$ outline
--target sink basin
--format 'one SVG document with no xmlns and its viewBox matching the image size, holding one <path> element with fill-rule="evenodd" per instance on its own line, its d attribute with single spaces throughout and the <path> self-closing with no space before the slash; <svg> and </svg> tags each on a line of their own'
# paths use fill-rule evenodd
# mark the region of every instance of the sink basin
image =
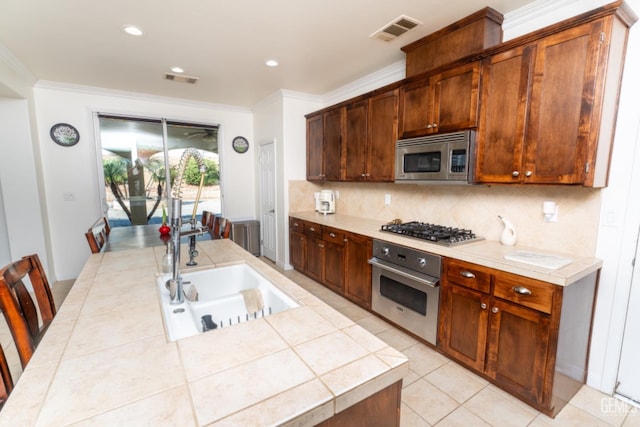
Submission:
<svg viewBox="0 0 640 427">
<path fill-rule="evenodd" d="M 192 272 L 182 273 L 184 289 L 187 293 L 190 286 L 195 286 L 198 293 L 198 301 L 185 301 L 182 305 L 170 305 L 169 292 L 166 287 L 167 276 L 163 275 L 157 279 L 157 285 L 159 289 L 163 314 L 169 339 L 172 341 L 203 333 L 202 316 L 211 315 L 211 320 L 220 328 L 228 327 L 240 323 L 268 316 L 299 306 L 297 302 L 283 292 L 248 264 L 239 264 L 230 266 Z M 255 312 L 248 313 L 245 298 L 240 291 L 255 289 L 261 292 L 264 308 Z"/>
</svg>

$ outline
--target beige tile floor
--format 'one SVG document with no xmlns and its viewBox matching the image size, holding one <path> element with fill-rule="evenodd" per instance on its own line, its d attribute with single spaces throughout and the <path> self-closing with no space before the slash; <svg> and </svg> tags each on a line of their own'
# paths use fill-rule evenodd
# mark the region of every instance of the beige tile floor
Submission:
<svg viewBox="0 0 640 427">
<path fill-rule="evenodd" d="M 543 427 L 549 426 L 604 427 L 640 427 L 640 409 L 604 394 L 585 385 L 571 401 L 554 419 L 549 418 L 415 339 L 324 287 L 313 280 L 296 271 L 280 271 L 288 277 L 409 357 L 410 373 L 403 381 L 401 427 L 456 426 L 464 427 L 477 426 L 520 426 Z"/>
<path fill-rule="evenodd" d="M 410 374 L 404 379 L 402 396 L 401 427 L 458 426 L 462 427 L 481 426 L 520 426 L 543 427 L 549 426 L 604 427 L 640 427 L 640 409 L 613 398 L 587 386 L 583 387 L 565 408 L 553 419 L 542 414 L 506 393 L 427 346 L 298 272 L 279 270 L 284 274 L 366 329 L 405 354 L 409 358 Z M 21 371 L 14 348 L 4 322 L 0 322 L 0 338 L 11 365 L 14 381 L 18 378 Z M 62 303 L 74 281 L 56 282 L 51 288 L 58 308 Z M 267 260 L 268 265 L 275 265 Z"/>
</svg>

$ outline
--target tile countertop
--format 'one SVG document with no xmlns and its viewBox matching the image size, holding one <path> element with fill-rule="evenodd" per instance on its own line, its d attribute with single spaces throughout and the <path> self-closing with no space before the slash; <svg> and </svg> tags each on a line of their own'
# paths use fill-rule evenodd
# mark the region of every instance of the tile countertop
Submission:
<svg viewBox="0 0 640 427">
<path fill-rule="evenodd" d="M 232 242 L 227 240 L 198 242 L 198 267 L 184 267 L 187 249 L 182 245 L 183 270 L 247 262 L 300 303 L 300 307 L 260 319 L 169 343 L 165 334 L 155 280 L 164 247 L 120 251 L 91 255 L 0 414 L 0 426 L 133 425 L 227 426 L 232 425 L 314 425 L 401 379 L 408 374 L 408 362 L 406 357 Z"/>
<path fill-rule="evenodd" d="M 567 286 L 599 270 L 602 266 L 602 260 L 589 257 L 577 257 L 570 254 L 554 253 L 520 245 L 512 246 L 505 246 L 496 241 L 483 240 L 452 247 L 448 247 L 417 239 L 388 232 L 379 231 L 383 223 L 377 220 L 337 214 L 325 215 L 312 211 L 310 212 L 293 212 L 288 215 L 301 219 L 386 241 L 440 255 L 465 261 L 543 281 L 562 286 Z M 535 252 L 572 259 L 571 263 L 558 269 L 554 270 L 504 259 L 504 256 L 517 250 Z"/>
</svg>

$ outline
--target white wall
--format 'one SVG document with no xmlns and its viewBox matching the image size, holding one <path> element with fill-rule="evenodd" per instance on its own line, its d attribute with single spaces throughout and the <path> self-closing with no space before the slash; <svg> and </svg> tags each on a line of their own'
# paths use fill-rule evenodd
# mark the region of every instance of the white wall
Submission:
<svg viewBox="0 0 640 427">
<path fill-rule="evenodd" d="M 97 112 L 148 117 L 165 117 L 178 120 L 220 124 L 220 147 L 224 216 L 231 217 L 256 217 L 255 198 L 247 195 L 255 195 L 253 129 L 253 118 L 250 110 L 220 105 L 199 103 L 84 87 L 45 83 L 38 84 L 34 90 L 34 96 L 38 134 L 41 142 L 42 169 L 53 256 L 54 274 L 53 280 L 62 280 L 76 277 L 90 254 L 84 235 L 87 229 L 102 213 L 98 180 L 98 164 L 96 157 L 95 129 L 91 114 Z M 72 147 L 61 147 L 49 139 L 50 126 L 60 122 L 71 123 L 81 134 L 80 142 Z M 251 149 L 246 154 L 239 154 L 231 149 L 231 140 L 238 135 L 248 137 Z M 62 195 L 67 192 L 74 193 L 75 201 L 64 201 Z"/>
<path fill-rule="evenodd" d="M 288 261 L 289 242 L 288 237 L 288 213 L 289 209 L 288 184 L 290 180 L 306 179 L 306 120 L 304 115 L 320 108 L 322 104 L 319 97 L 301 93 L 281 90 L 273 94 L 253 107 L 255 136 L 257 142 L 275 141 L 276 163 L 276 236 L 277 241 L 276 254 L 276 264 L 284 268 L 290 268 Z M 256 169 L 260 166 L 256 162 Z"/>
<path fill-rule="evenodd" d="M 0 224 L 0 266 L 4 266 L 11 261 L 19 259 L 23 256 L 35 253 L 38 254 L 46 270 L 47 264 L 45 236 L 41 214 L 40 193 L 38 186 L 27 100 L 22 99 L 0 98 L 0 176 L 0 180 L 2 200 L 0 204 L 0 221 L 4 223 Z"/>
</svg>

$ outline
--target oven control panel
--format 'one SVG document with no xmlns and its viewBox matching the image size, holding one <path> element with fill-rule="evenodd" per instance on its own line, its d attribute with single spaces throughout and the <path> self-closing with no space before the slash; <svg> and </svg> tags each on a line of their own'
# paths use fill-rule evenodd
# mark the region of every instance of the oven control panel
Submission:
<svg viewBox="0 0 640 427">
<path fill-rule="evenodd" d="M 407 269 L 422 273 L 436 278 L 440 278 L 441 266 L 441 256 L 425 252 L 376 239 L 373 242 L 373 257 L 386 262 L 407 268 Z"/>
</svg>

